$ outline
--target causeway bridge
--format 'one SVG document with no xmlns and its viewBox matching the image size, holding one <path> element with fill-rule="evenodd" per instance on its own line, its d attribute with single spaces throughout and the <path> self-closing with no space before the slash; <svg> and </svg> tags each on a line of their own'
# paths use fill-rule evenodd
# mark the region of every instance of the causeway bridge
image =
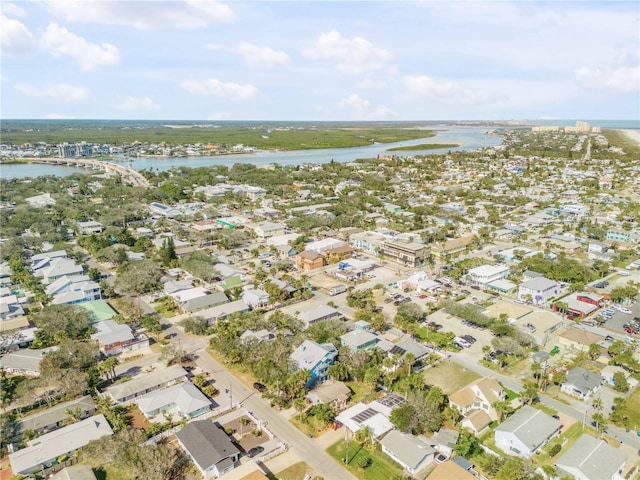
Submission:
<svg viewBox="0 0 640 480">
<path fill-rule="evenodd" d="M 20 160 L 32 163 L 63 165 L 73 166 L 90 169 L 99 170 L 110 173 L 114 173 L 120 176 L 124 182 L 129 183 L 135 187 L 149 188 L 150 184 L 142 174 L 129 167 L 125 167 L 111 162 L 94 159 L 76 158 L 35 157 L 34 157 L 22 158 Z"/>
</svg>

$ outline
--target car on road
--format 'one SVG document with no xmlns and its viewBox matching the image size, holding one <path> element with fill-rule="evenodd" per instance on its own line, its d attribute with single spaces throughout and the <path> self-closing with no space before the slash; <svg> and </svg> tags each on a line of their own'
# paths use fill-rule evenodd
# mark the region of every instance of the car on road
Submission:
<svg viewBox="0 0 640 480">
<path fill-rule="evenodd" d="M 613 342 L 614 340 L 614 338 L 612 336 L 608 335 L 605 337 L 605 341 Z"/>
<path fill-rule="evenodd" d="M 472 293 L 468 290 L 464 289 L 460 292 L 465 295 L 469 295 Z"/>
<path fill-rule="evenodd" d="M 552 415 L 552 418 L 559 420 L 560 420 L 560 419 L 559 415 L 555 414 L 557 415 Z"/>
<path fill-rule="evenodd" d="M 170 339 L 173 338 L 177 336 L 177 333 L 170 333 L 165 336 L 166 339 Z"/>
<path fill-rule="evenodd" d="M 248 457 L 252 458 L 256 456 L 264 451 L 264 447 L 260 446 L 256 446 L 247 451 L 247 456 L 250 456 Z"/>
<path fill-rule="evenodd" d="M 253 388 L 262 393 L 263 392 L 265 392 L 267 388 L 266 386 L 258 382 L 254 382 L 256 383 L 253 383 Z"/>
</svg>

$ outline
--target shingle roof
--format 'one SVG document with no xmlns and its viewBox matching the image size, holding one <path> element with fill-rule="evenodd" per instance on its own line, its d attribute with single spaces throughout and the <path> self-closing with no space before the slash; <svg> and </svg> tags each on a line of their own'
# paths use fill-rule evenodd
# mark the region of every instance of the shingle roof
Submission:
<svg viewBox="0 0 640 480">
<path fill-rule="evenodd" d="M 561 468 L 568 467 L 579 470 L 584 476 L 583 478 L 591 480 L 598 480 L 611 479 L 616 472 L 621 468 L 627 459 L 627 455 L 624 452 L 609 445 L 605 442 L 583 434 L 556 462 L 556 466 Z"/>
<path fill-rule="evenodd" d="M 500 431 L 513 433 L 516 437 L 532 451 L 553 435 L 561 426 L 561 422 L 541 411 L 525 405 L 505 421 L 496 427 L 496 431 Z"/>
<path fill-rule="evenodd" d="M 210 401 L 199 389 L 189 382 L 186 381 L 180 384 L 153 392 L 138 398 L 136 401 L 141 411 L 145 413 L 151 412 L 167 406 L 173 404 L 177 406 L 183 414 L 188 415 L 210 405 Z"/>
<path fill-rule="evenodd" d="M 156 388 L 169 382 L 174 381 L 186 376 L 187 372 L 179 365 L 174 365 L 133 379 L 121 384 L 115 385 L 106 389 L 106 393 L 110 395 L 116 400 L 121 399 Z"/>
<path fill-rule="evenodd" d="M 416 469 L 425 458 L 426 456 L 434 454 L 435 450 L 423 439 L 409 434 L 402 433 L 396 430 L 392 430 L 384 436 L 380 442 L 382 445 L 397 456 L 399 460 L 412 469 Z"/>
<path fill-rule="evenodd" d="M 176 436 L 189 454 L 202 470 L 206 470 L 222 460 L 239 454 L 240 452 L 225 433 L 215 424 L 210 420 L 202 420 L 188 423 L 186 427 L 176 433 Z"/>
</svg>

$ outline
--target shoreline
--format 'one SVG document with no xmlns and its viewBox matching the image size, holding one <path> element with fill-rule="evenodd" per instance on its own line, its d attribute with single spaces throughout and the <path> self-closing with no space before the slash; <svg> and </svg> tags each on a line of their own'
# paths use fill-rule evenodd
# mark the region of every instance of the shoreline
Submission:
<svg viewBox="0 0 640 480">
<path fill-rule="evenodd" d="M 635 142 L 636 144 L 640 146 L 640 129 L 615 129 L 620 132 L 628 138 Z"/>
</svg>

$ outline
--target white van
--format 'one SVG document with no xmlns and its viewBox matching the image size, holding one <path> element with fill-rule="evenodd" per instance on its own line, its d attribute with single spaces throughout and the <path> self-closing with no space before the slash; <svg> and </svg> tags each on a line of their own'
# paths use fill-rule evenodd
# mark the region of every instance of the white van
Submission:
<svg viewBox="0 0 640 480">
<path fill-rule="evenodd" d="M 339 294 L 342 293 L 346 292 L 347 288 L 345 285 L 336 285 L 330 289 L 329 294 L 330 296 L 334 296 Z"/>
</svg>

